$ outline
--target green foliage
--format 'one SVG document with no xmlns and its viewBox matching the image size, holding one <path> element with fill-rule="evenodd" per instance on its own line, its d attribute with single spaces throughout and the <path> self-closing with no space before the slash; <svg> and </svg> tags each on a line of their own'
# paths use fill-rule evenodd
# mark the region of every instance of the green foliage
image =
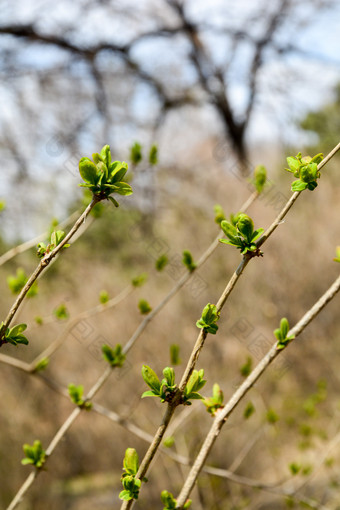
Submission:
<svg viewBox="0 0 340 510">
<path fill-rule="evenodd" d="M 99 295 L 99 300 L 101 304 L 104 304 L 108 302 L 109 300 L 109 295 L 107 291 L 106 290 L 102 290 Z"/>
<path fill-rule="evenodd" d="M 255 412 L 255 408 L 252 402 L 250 402 L 252 401 L 248 402 L 244 410 L 243 415 L 245 419 L 249 419 Z"/>
<path fill-rule="evenodd" d="M 203 399 L 203 403 L 206 407 L 208 412 L 209 413 L 213 416 L 215 416 L 218 410 L 223 408 L 223 397 L 224 399 L 223 393 L 220 387 L 216 382 L 213 386 L 212 395 L 212 397 Z"/>
<path fill-rule="evenodd" d="M 41 372 L 42 371 L 46 369 L 50 361 L 48 357 L 44 357 L 44 358 L 37 362 L 34 368 L 33 373 Z"/>
<path fill-rule="evenodd" d="M 155 165 L 158 163 L 158 148 L 156 144 L 153 144 L 150 149 L 149 154 L 149 161 L 150 165 L 154 166 Z"/>
<path fill-rule="evenodd" d="M 245 364 L 240 367 L 240 374 L 244 377 L 248 377 L 252 370 L 252 359 L 249 355 L 246 360 Z"/>
<path fill-rule="evenodd" d="M 155 263 L 155 267 L 157 271 L 161 271 L 165 268 L 169 261 L 167 255 L 165 254 L 163 254 L 159 256 Z"/>
<path fill-rule="evenodd" d="M 266 418 L 269 424 L 275 424 L 279 419 L 279 417 L 277 413 L 271 408 L 269 408 L 266 414 Z"/>
<path fill-rule="evenodd" d="M 126 357 L 122 350 L 122 345 L 118 344 L 113 348 L 105 344 L 102 347 L 102 351 L 104 359 L 112 366 L 110 367 L 122 367 L 124 363 Z"/>
<path fill-rule="evenodd" d="M 4 200 L 0 200 L 0 212 L 2 212 L 6 207 L 6 202 Z"/>
<path fill-rule="evenodd" d="M 58 230 L 57 231 L 53 231 L 50 238 L 50 242 L 47 246 L 42 242 L 37 245 L 37 257 L 42 258 L 47 254 L 54 250 L 62 241 L 65 237 L 66 235 L 64 231 Z M 70 247 L 70 246 L 71 245 L 66 243 L 63 247 L 63 249 Z"/>
<path fill-rule="evenodd" d="M 65 304 L 60 304 L 53 312 L 53 313 L 57 319 L 61 320 L 65 320 L 69 318 L 69 313 Z"/>
<path fill-rule="evenodd" d="M 217 204 L 214 206 L 215 218 L 215 222 L 220 225 L 222 221 L 226 219 L 226 217 L 223 209 L 221 205 Z"/>
<path fill-rule="evenodd" d="M 319 380 L 317 386 L 317 391 L 311 395 L 307 397 L 303 403 L 303 409 L 306 414 L 310 416 L 316 416 L 317 412 L 316 406 L 327 398 L 327 385 L 325 380 Z"/>
<path fill-rule="evenodd" d="M 175 441 L 174 437 L 172 436 L 170 436 L 165 439 L 164 438 L 163 444 L 166 448 L 170 448 L 174 445 Z"/>
<path fill-rule="evenodd" d="M 142 376 L 145 382 L 151 389 L 142 394 L 142 398 L 147 397 L 159 397 L 162 403 L 166 401 L 170 402 L 177 388 L 175 384 L 175 374 L 173 368 L 169 367 L 164 368 L 163 373 L 163 378 L 161 382 L 156 374 L 148 365 L 143 365 L 142 370 Z"/>
<path fill-rule="evenodd" d="M 139 491 L 141 486 L 141 480 L 135 478 L 138 471 L 139 463 L 138 454 L 134 448 L 128 448 L 125 452 L 125 456 L 123 462 L 123 471 L 125 471 L 122 475 L 121 480 L 123 487 L 123 491 L 120 491 L 119 498 L 125 501 L 134 500 L 132 499 L 138 500 Z M 146 479 L 142 480 L 146 482 Z"/>
<path fill-rule="evenodd" d="M 291 473 L 294 477 L 296 475 L 300 472 L 301 468 L 301 465 L 295 462 L 289 464 L 289 469 Z"/>
<path fill-rule="evenodd" d="M 130 159 L 132 163 L 136 165 L 140 163 L 142 160 L 142 145 L 137 142 L 136 142 L 131 146 L 130 151 Z"/>
<path fill-rule="evenodd" d="M 163 510 L 175 510 L 177 507 L 177 501 L 173 496 L 173 494 L 165 490 L 161 492 L 161 500 L 164 506 Z M 187 500 L 183 506 L 183 509 L 186 510 L 190 507 L 192 502 L 191 500 Z"/>
<path fill-rule="evenodd" d="M 179 365 L 181 362 L 181 360 L 179 356 L 180 348 L 178 344 L 171 344 L 170 347 L 170 363 L 173 365 Z"/>
<path fill-rule="evenodd" d="M 259 165 L 255 168 L 254 172 L 254 176 L 253 181 L 252 181 L 258 193 L 262 192 L 265 186 L 267 179 L 267 173 L 266 169 L 263 165 Z"/>
<path fill-rule="evenodd" d="M 84 389 L 82 385 L 77 386 L 72 383 L 68 385 L 68 391 L 72 402 L 82 409 L 89 410 L 92 408 L 92 403 L 83 399 L 83 393 Z"/>
<path fill-rule="evenodd" d="M 27 283 L 28 279 L 25 272 L 23 268 L 18 268 L 15 276 L 11 275 L 7 277 L 7 283 L 10 289 L 13 294 L 19 294 L 22 289 L 25 285 Z M 27 297 L 34 297 L 38 292 L 38 285 L 36 281 L 31 287 L 27 293 Z"/>
<path fill-rule="evenodd" d="M 204 401 L 204 397 L 197 392 L 206 384 L 206 380 L 203 379 L 204 375 L 204 370 L 202 369 L 198 371 L 195 369 L 192 373 L 186 386 L 184 390 L 184 395 L 183 393 L 182 401 L 184 405 L 191 405 L 190 399 L 191 400 L 199 399 Z"/>
<path fill-rule="evenodd" d="M 142 273 L 142 274 L 137 276 L 132 279 L 132 282 L 131 282 L 134 287 L 141 287 L 146 282 L 147 278 L 147 273 Z"/>
<path fill-rule="evenodd" d="M 189 272 L 193 272 L 196 268 L 197 267 L 193 260 L 193 258 L 191 252 L 188 250 L 184 250 L 183 253 L 183 257 L 182 261 L 184 265 L 185 265 Z"/>
<path fill-rule="evenodd" d="M 336 256 L 333 260 L 337 262 L 340 262 L 340 246 L 337 246 L 336 251 Z"/>
<path fill-rule="evenodd" d="M 264 230 L 262 227 L 254 231 L 254 224 L 252 219 L 247 215 L 242 213 L 237 215 L 236 226 L 224 219 L 221 223 L 221 227 L 224 233 L 228 238 L 228 240 L 224 239 L 218 239 L 222 243 L 231 245 L 239 249 L 244 256 L 247 252 L 258 256 L 262 254 L 257 247 L 255 241 L 260 237 Z"/>
<path fill-rule="evenodd" d="M 152 308 L 148 302 L 147 300 L 141 299 L 138 304 L 138 308 L 139 308 L 141 314 L 144 315 L 145 315 L 151 312 Z"/>
<path fill-rule="evenodd" d="M 216 305 L 208 303 L 204 308 L 202 314 L 201 318 L 195 323 L 198 328 L 204 329 L 207 333 L 216 334 L 218 327 L 216 324 L 220 317 L 220 312 L 217 311 Z"/>
<path fill-rule="evenodd" d="M 23 465 L 30 464 L 34 465 L 37 469 L 41 469 L 46 460 L 46 453 L 42 446 L 40 440 L 35 440 L 32 446 L 28 444 L 23 444 L 23 450 L 26 457 L 20 461 Z"/>
<path fill-rule="evenodd" d="M 302 157 L 301 153 L 298 153 L 296 157 L 288 157 L 287 161 L 289 168 L 285 169 L 293 174 L 295 178 L 296 176 L 298 179 L 292 183 L 291 188 L 292 191 L 302 191 L 306 189 L 313 191 L 317 186 L 317 179 L 320 178 L 320 173 L 318 170 L 318 165 L 323 159 L 323 154 L 319 153 L 312 158 L 308 156 Z"/>
<path fill-rule="evenodd" d="M 17 344 L 22 344 L 26 345 L 29 343 L 27 339 L 27 338 L 21 333 L 27 329 L 27 325 L 22 323 L 10 328 L 7 327 L 4 332 L 4 335 L 0 343 L 9 343 L 15 346 L 19 345 Z M 2 331 L 4 325 L 3 321 L 0 326 L 0 331 Z"/>
<path fill-rule="evenodd" d="M 120 195 L 127 196 L 132 194 L 132 189 L 130 185 L 122 181 L 128 169 L 128 165 L 124 162 L 117 161 L 111 162 L 111 153 L 109 145 L 105 145 L 101 150 L 100 154 L 96 153 L 92 154 L 93 161 L 86 157 L 81 158 L 79 162 L 79 171 L 81 176 L 85 183 L 79 185 L 89 188 L 97 200 L 109 199 L 117 207 L 119 206 L 118 202 L 110 195 L 116 193 Z"/>
<path fill-rule="evenodd" d="M 43 318 L 41 316 L 37 316 L 34 318 L 34 322 L 35 321 L 37 325 L 42 325 L 43 323 Z"/>
<path fill-rule="evenodd" d="M 291 340 L 292 341 L 295 337 L 295 335 L 293 335 L 287 336 L 289 332 L 289 324 L 287 319 L 286 318 L 282 318 L 280 322 L 280 328 L 274 330 L 274 334 L 278 340 L 277 345 L 277 349 L 280 350 L 285 348 Z"/>
</svg>

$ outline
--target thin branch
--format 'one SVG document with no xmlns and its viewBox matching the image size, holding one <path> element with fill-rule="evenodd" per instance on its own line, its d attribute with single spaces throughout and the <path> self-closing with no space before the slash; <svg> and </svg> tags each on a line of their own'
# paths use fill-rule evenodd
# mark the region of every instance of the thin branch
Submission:
<svg viewBox="0 0 340 510">
<path fill-rule="evenodd" d="M 199 474 L 225 422 L 244 396 L 252 387 L 266 369 L 282 351 L 277 349 L 277 342 L 275 342 L 271 348 L 247 378 L 241 385 L 216 417 L 212 426 L 203 444 L 177 500 L 178 508 L 182 508 L 193 488 Z M 294 335 L 297 337 L 307 326 L 335 296 L 340 289 L 340 275 L 327 291 L 290 331 L 287 336 Z"/>
<path fill-rule="evenodd" d="M 94 196 L 91 202 L 75 223 L 73 227 L 60 243 L 49 253 L 43 257 L 37 267 L 28 280 L 11 308 L 6 318 L 0 331 L 0 347 L 4 343 L 3 337 L 7 328 L 9 326 L 26 295 L 36 280 L 53 259 L 78 230 L 98 201 L 99 200 Z"/>
<path fill-rule="evenodd" d="M 10 249 L 6 252 L 0 256 L 0 266 L 2 265 L 17 255 L 22 253 L 35 246 L 40 242 L 46 239 L 49 233 L 48 231 L 47 231 L 32 239 Z M 71 223 L 79 216 L 80 212 L 76 211 L 67 218 L 56 227 L 63 229 Z"/>
</svg>

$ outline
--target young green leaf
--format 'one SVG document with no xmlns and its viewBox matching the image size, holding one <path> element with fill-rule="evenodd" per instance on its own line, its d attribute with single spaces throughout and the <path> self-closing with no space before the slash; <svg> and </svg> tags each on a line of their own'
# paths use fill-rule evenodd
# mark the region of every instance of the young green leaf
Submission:
<svg viewBox="0 0 340 510">
<path fill-rule="evenodd" d="M 182 261 L 183 263 L 187 268 L 189 272 L 193 272 L 196 268 L 196 264 L 194 263 L 192 255 L 190 251 L 188 250 L 184 250 L 183 253 L 183 257 Z"/>
<path fill-rule="evenodd" d="M 161 254 L 157 260 L 156 259 L 155 266 L 156 270 L 160 272 L 165 268 L 169 261 L 168 258 L 169 257 L 165 254 Z"/>
<path fill-rule="evenodd" d="M 46 460 L 46 453 L 42 446 L 41 442 L 39 440 L 35 440 L 32 446 L 28 444 L 23 444 L 23 449 L 25 457 L 21 462 L 23 465 L 30 464 L 34 465 L 37 469 L 41 469 Z"/>
<path fill-rule="evenodd" d="M 150 149 L 149 154 L 149 161 L 150 165 L 154 166 L 155 165 L 158 163 L 158 148 L 156 144 L 153 144 Z"/>
<path fill-rule="evenodd" d="M 110 367 L 122 367 L 124 363 L 126 357 L 122 350 L 122 348 L 121 344 L 117 344 L 114 348 L 112 348 L 108 345 L 104 344 L 102 347 L 102 351 L 104 359 L 112 366 Z"/>
<path fill-rule="evenodd" d="M 254 173 L 254 177 L 253 181 L 255 188 L 259 194 L 262 192 L 265 186 L 267 178 L 267 173 L 266 168 L 262 165 L 257 165 L 259 166 L 255 167 Z"/>
<path fill-rule="evenodd" d="M 151 306 L 150 305 L 147 300 L 141 299 L 138 304 L 138 308 L 139 308 L 141 314 L 144 315 L 145 315 L 151 312 L 152 310 Z"/>
</svg>

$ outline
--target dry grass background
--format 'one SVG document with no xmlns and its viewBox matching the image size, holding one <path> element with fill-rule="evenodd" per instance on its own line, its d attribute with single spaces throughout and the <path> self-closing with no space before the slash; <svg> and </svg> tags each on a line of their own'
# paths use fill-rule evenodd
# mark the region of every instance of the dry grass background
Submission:
<svg viewBox="0 0 340 510">
<path fill-rule="evenodd" d="M 3 346 L 2 352 L 31 362 L 66 326 L 66 321 L 56 320 L 50 325 L 35 326 L 33 317 L 50 315 L 56 306 L 65 302 L 71 317 L 98 304 L 99 291 L 106 289 L 112 298 L 129 284 L 131 277 L 145 271 L 149 273 L 148 282 L 132 294 L 116 308 L 85 320 L 93 332 L 89 340 L 81 342 L 70 333 L 62 346 L 52 357 L 45 374 L 66 386 L 70 383 L 83 384 L 86 391 L 106 367 L 93 353 L 89 344 L 99 338 L 112 345 L 126 342 L 142 319 L 138 311 L 138 300 L 143 297 L 154 307 L 176 283 L 166 270 L 158 274 L 154 268 L 155 246 L 160 241 L 169 245 L 169 257 L 180 257 L 183 249 L 190 249 L 196 260 L 218 233 L 218 228 L 214 221 L 213 204 L 220 203 L 227 214 L 237 211 L 250 194 L 248 182 L 223 169 L 223 165 L 208 157 L 202 164 L 198 153 L 196 163 L 185 169 L 159 168 L 156 180 L 155 209 L 144 217 L 134 209 L 135 195 L 118 211 L 107 205 L 104 213 L 74 245 L 63 253 L 39 283 L 39 296 L 26 301 L 17 318 L 19 322 L 28 322 L 29 347 Z M 340 349 L 339 299 L 335 299 L 284 354 L 288 369 L 283 375 L 276 362 L 252 390 L 226 425 L 209 459 L 209 464 L 227 469 L 238 459 L 236 473 L 268 484 L 290 479 L 289 462 L 299 462 L 307 473 L 294 477 L 292 485 L 316 473 L 300 494 L 318 501 L 337 500 L 339 480 L 339 449 L 327 452 L 327 445 L 338 432 L 340 424 L 339 375 Z M 227 400 L 241 379 L 240 368 L 251 354 L 255 365 L 259 359 L 246 344 L 262 337 L 261 352 L 274 341 L 273 331 L 285 315 L 292 326 L 325 291 L 338 274 L 338 265 L 332 261 L 339 238 L 339 200 L 338 157 L 323 169 L 319 187 L 312 193 L 304 192 L 283 223 L 264 247 L 264 257 L 251 262 L 223 311 L 216 337 L 209 335 L 197 367 L 204 368 L 207 383 L 202 393 L 209 395 L 214 382 L 219 382 Z M 206 302 L 216 302 L 239 260 L 239 254 L 231 247 L 221 245 L 198 273 L 207 286 L 195 297 L 189 283 L 150 324 L 128 356 L 128 370 L 115 371 L 95 400 L 118 413 L 151 434 L 155 431 L 164 410 L 156 399 L 139 399 L 145 385 L 141 376 L 141 365 L 146 363 L 159 372 L 170 363 L 169 346 L 174 343 L 180 344 L 182 364 L 175 369 L 179 379 L 198 332 L 195 324 Z M 47 470 L 41 474 L 21 506 L 22 510 L 77 510 L 119 508 L 120 477 L 125 448 L 135 447 L 141 458 L 148 445 L 102 415 L 84 411 L 48 462 Z M 0 505 L 4 509 L 28 474 L 30 468 L 20 465 L 23 443 L 31 443 L 39 437 L 45 447 L 73 408 L 73 403 L 49 389 L 40 379 L 1 364 L 0 463 Z M 193 508 L 219 510 L 287 508 L 285 497 L 202 473 L 195 493 Z M 160 452 L 155 461 L 136 507 L 142 509 L 161 508 L 159 494 L 164 488 L 177 494 L 187 470 Z M 176 412 L 184 418 L 175 435 L 174 450 L 193 459 L 212 421 L 199 401 L 191 407 Z M 5 283 L 6 276 L 23 266 L 29 274 L 37 263 L 32 253 L 22 254 L 1 268 L 2 292 L 0 298 L 0 312 L 3 317 L 14 299 Z M 285 165 L 284 157 L 268 155 L 268 171 L 277 191 L 290 196 L 290 175 L 281 170 Z M 249 212 L 257 227 L 269 225 L 276 215 L 275 206 L 265 198 L 254 203 Z M 246 318 L 253 330 L 247 338 L 236 337 L 241 318 Z M 309 397 L 319 391 L 323 398 L 312 414 L 308 408 Z M 255 405 L 255 413 L 247 420 L 242 416 L 249 400 Z M 270 424 L 266 417 L 269 409 L 274 409 L 279 419 Z M 253 163 L 262 163 L 255 154 Z"/>
</svg>

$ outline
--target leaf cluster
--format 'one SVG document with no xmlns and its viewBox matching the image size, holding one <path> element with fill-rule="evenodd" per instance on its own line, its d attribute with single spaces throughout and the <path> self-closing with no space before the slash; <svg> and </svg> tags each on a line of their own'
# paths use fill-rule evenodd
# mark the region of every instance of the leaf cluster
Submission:
<svg viewBox="0 0 340 510">
<path fill-rule="evenodd" d="M 65 304 L 61 303 L 56 309 L 54 309 L 53 313 L 57 319 L 62 320 L 67 320 L 69 317 L 69 313 L 67 308 Z"/>
<path fill-rule="evenodd" d="M 241 213 L 236 216 L 236 224 L 223 220 L 221 223 L 221 228 L 228 239 L 218 239 L 222 243 L 234 246 L 242 252 L 240 253 L 244 255 L 248 252 L 254 255 L 262 255 L 255 242 L 261 235 L 265 229 L 261 228 L 254 230 L 254 222 L 248 215 Z"/>
<path fill-rule="evenodd" d="M 198 328 L 204 329 L 207 333 L 216 334 L 218 327 L 216 324 L 220 317 L 220 312 L 217 311 L 216 305 L 208 303 L 203 309 L 201 318 L 195 323 Z"/>
<path fill-rule="evenodd" d="M 206 398 L 203 400 L 203 404 L 206 406 L 208 413 L 209 413 L 213 416 L 215 416 L 218 410 L 223 408 L 223 393 L 220 387 L 216 382 L 213 386 L 212 395 L 212 397 Z"/>
<path fill-rule="evenodd" d="M 164 506 L 163 510 L 175 510 L 177 507 L 177 502 L 176 498 L 174 498 L 173 494 L 165 490 L 161 492 L 161 500 Z M 186 510 L 191 506 L 192 500 L 187 500 L 183 506 L 183 509 Z"/>
<path fill-rule="evenodd" d="M 82 178 L 86 184 L 80 184 L 80 186 L 89 188 L 98 200 L 109 199 L 117 207 L 119 206 L 118 202 L 110 195 L 114 193 L 125 196 L 131 195 L 133 191 L 131 187 L 128 183 L 122 181 L 128 169 L 127 163 L 118 161 L 111 162 L 111 153 L 109 145 L 105 145 L 102 149 L 100 153 L 95 153 L 92 155 L 93 161 L 86 157 L 81 158 L 79 162 L 79 171 Z"/>
<path fill-rule="evenodd" d="M 262 165 L 259 165 L 255 167 L 253 175 L 253 179 L 252 182 L 256 189 L 258 193 L 261 193 L 263 190 L 267 181 L 267 172 L 266 168 Z"/>
<path fill-rule="evenodd" d="M 163 368 L 163 379 L 160 381 L 156 373 L 147 365 L 143 365 L 142 370 L 142 376 L 145 382 L 150 388 L 150 390 L 146 391 L 142 394 L 142 398 L 147 397 L 156 397 L 160 398 L 162 403 L 166 401 L 171 401 L 176 391 L 177 387 L 175 383 L 175 376 L 174 369 L 170 367 Z"/>
<path fill-rule="evenodd" d="M 92 403 L 88 401 L 86 401 L 83 397 L 83 393 L 84 389 L 82 385 L 77 386 L 72 383 L 68 385 L 68 391 L 72 402 L 82 409 L 89 410 L 92 408 Z"/>
<path fill-rule="evenodd" d="M 146 315 L 152 311 L 152 307 L 150 305 L 147 300 L 143 299 L 141 299 L 138 304 L 138 306 L 139 310 L 142 315 Z"/>
<path fill-rule="evenodd" d="M 58 231 L 53 231 L 50 238 L 50 242 L 47 246 L 46 244 L 42 242 L 37 245 L 37 257 L 42 258 L 47 254 L 54 250 L 62 241 L 65 237 L 65 232 L 60 230 L 56 230 Z M 63 249 L 70 247 L 70 244 L 64 244 Z"/>
<path fill-rule="evenodd" d="M 9 343 L 15 346 L 19 344 L 29 345 L 28 344 L 28 339 L 21 333 L 27 329 L 27 325 L 23 323 L 10 328 L 7 327 L 4 332 L 3 337 L 1 341 L 1 343 Z M 3 321 L 0 326 L 0 331 L 2 331 L 4 325 Z"/>
<path fill-rule="evenodd" d="M 23 444 L 23 450 L 26 457 L 20 461 L 24 465 L 30 464 L 34 465 L 37 469 L 41 469 L 46 460 L 46 453 L 42 446 L 40 440 L 35 440 L 32 446 L 28 444 Z"/>
<path fill-rule="evenodd" d="M 160 272 L 165 268 L 169 261 L 168 256 L 165 254 L 163 254 L 159 256 L 155 263 L 155 266 L 156 270 Z"/>
<path fill-rule="evenodd" d="M 120 491 L 119 498 L 125 501 L 128 501 L 133 499 L 138 500 L 139 491 L 141 486 L 141 480 L 135 478 L 138 470 L 139 464 L 139 460 L 137 452 L 134 448 L 128 448 L 125 452 L 125 456 L 123 462 L 123 470 L 125 471 L 122 475 L 121 480 L 123 487 L 123 491 Z M 143 477 L 143 481 L 147 481 L 147 479 Z"/>
<path fill-rule="evenodd" d="M 206 380 L 203 379 L 204 375 L 204 370 L 202 369 L 198 371 L 196 370 L 193 371 L 185 388 L 182 398 L 182 403 L 185 405 L 191 405 L 190 400 L 204 400 L 204 397 L 197 392 L 206 384 Z"/>
<path fill-rule="evenodd" d="M 285 169 L 293 174 L 298 179 L 292 182 L 291 189 L 293 191 L 302 191 L 306 189 L 313 191 L 317 186 L 317 180 L 320 176 L 320 172 L 318 170 L 318 164 L 322 161 L 324 157 L 322 153 L 317 154 L 312 158 L 309 156 L 302 157 L 300 152 L 294 157 L 287 157 L 287 161 L 289 168 Z"/>
<path fill-rule="evenodd" d="M 102 347 L 102 351 L 104 359 L 112 366 L 110 367 L 122 367 L 124 363 L 126 357 L 124 353 L 122 351 L 122 347 L 119 343 L 113 348 L 112 348 L 108 345 L 104 344 Z"/>
<path fill-rule="evenodd" d="M 337 246 L 336 251 L 336 256 L 333 260 L 337 262 L 340 262 L 340 246 Z"/>
<path fill-rule="evenodd" d="M 188 250 L 184 250 L 183 252 L 183 256 L 182 261 L 186 268 L 187 268 L 189 272 L 193 272 L 196 268 L 197 266 L 194 262 L 191 252 Z"/>
<path fill-rule="evenodd" d="M 287 346 L 289 342 L 295 338 L 295 335 L 293 335 L 287 336 L 289 331 L 289 324 L 287 319 L 286 318 L 282 318 L 280 322 L 280 328 L 274 330 L 274 334 L 278 341 L 277 344 L 277 349 L 279 350 L 283 349 Z"/>
</svg>

